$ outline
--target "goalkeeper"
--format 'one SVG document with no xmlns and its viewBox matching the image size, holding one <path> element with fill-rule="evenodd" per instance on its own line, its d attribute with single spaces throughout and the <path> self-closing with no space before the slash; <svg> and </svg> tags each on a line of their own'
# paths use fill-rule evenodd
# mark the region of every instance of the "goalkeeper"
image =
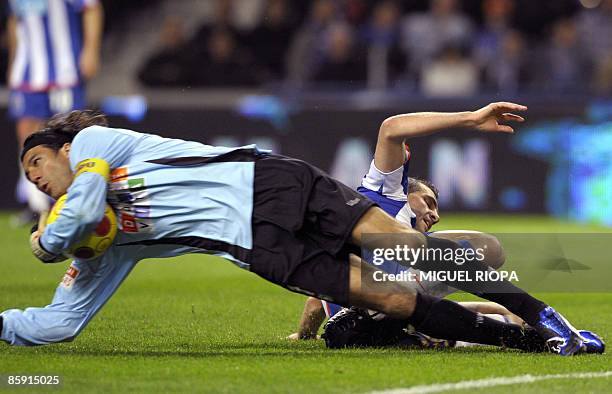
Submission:
<svg viewBox="0 0 612 394">
<path fill-rule="evenodd" d="M 234 148 L 216 147 L 107 127 L 105 117 L 86 111 L 77 111 L 50 119 L 45 130 L 34 134 L 25 141 L 21 159 L 27 176 L 39 189 L 55 198 L 68 193 L 66 204 L 58 218 L 31 244 L 35 254 L 44 262 L 56 262 L 61 252 L 90 232 L 101 219 L 107 200 L 119 217 L 119 232 L 112 247 L 101 258 L 91 261 L 73 261 L 51 304 L 45 308 L 12 309 L 2 313 L 1 339 L 11 344 L 34 345 L 70 340 L 76 337 L 114 292 L 139 260 L 151 257 L 168 257 L 188 253 L 205 253 L 220 256 L 272 282 L 291 290 L 312 295 L 338 303 L 376 310 L 405 321 L 421 332 L 434 337 L 500 345 L 505 337 L 516 335 L 516 329 L 510 325 L 481 317 L 453 302 L 414 292 L 397 283 L 376 284 L 371 280 L 374 268 L 366 264 L 348 262 L 350 252 L 359 253 L 363 234 L 400 234 L 406 236 L 403 245 L 413 248 L 460 248 L 455 242 L 428 237 L 397 222 L 361 195 L 304 162 L 260 151 L 254 146 Z M 452 285 L 503 305 L 535 328 L 549 343 L 551 350 L 563 356 L 587 352 L 587 341 L 553 309 L 507 282 L 491 282 L 486 290 L 466 287 L 453 281 Z M 518 119 L 507 112 L 526 110 L 521 105 L 498 102 L 477 111 L 422 118 L 419 127 L 440 128 L 464 125 L 492 132 L 512 130 L 498 123 Z M 418 261 L 415 268 L 433 270 L 443 261 Z M 476 272 L 488 269 L 480 265 L 466 263 L 460 268 Z M 375 247 L 389 247 L 383 241 Z"/>
</svg>

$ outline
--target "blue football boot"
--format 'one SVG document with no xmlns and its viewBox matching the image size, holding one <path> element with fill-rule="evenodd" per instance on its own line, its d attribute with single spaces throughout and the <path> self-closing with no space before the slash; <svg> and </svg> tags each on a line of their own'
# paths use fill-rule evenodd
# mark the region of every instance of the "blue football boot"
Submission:
<svg viewBox="0 0 612 394">
<path fill-rule="evenodd" d="M 601 338 L 593 332 L 585 330 L 579 330 L 578 332 L 582 338 L 584 343 L 586 347 L 586 353 L 596 353 L 600 354 L 604 353 L 605 349 L 605 344 Z"/>
<path fill-rule="evenodd" d="M 576 329 L 571 324 L 550 306 L 542 310 L 539 315 L 540 319 L 534 327 L 542 337 L 546 339 L 546 343 L 549 351 L 564 356 L 574 355 L 586 352 L 586 346 L 583 339 Z"/>
</svg>

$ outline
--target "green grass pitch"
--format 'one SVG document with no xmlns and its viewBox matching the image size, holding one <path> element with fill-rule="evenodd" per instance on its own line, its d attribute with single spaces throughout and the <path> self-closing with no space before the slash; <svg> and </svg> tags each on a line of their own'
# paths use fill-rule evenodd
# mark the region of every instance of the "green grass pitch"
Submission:
<svg viewBox="0 0 612 394">
<path fill-rule="evenodd" d="M 293 393 L 362 392 L 493 377 L 610 371 L 612 367 L 610 355 L 566 358 L 545 354 L 533 355 L 482 347 L 441 351 L 404 351 L 396 349 L 355 349 L 329 352 L 321 342 L 290 343 L 283 338 L 295 329 L 305 298 L 272 285 L 229 263 L 199 255 L 192 255 L 173 259 L 142 261 L 115 295 L 74 342 L 34 348 L 10 347 L 0 343 L 0 375 L 19 374 L 61 375 L 59 391 L 82 392 L 289 392 Z M 67 264 L 42 266 L 29 253 L 26 229 L 10 229 L 7 214 L 0 216 L 0 310 L 48 304 Z M 538 294 L 565 314 L 576 325 L 594 330 L 609 340 L 612 333 L 612 294 L 556 294 Z M 567 223 L 541 217 L 479 216 L 444 216 L 440 229 L 478 229 L 484 231 L 554 231 L 571 232 L 606 231 L 602 228 Z M 612 378 L 550 380 L 526 384 L 471 390 L 478 392 L 612 392 Z M 50 391 L 40 388 L 19 388 L 18 392 Z M 0 391 L 8 389 L 0 384 Z"/>
</svg>

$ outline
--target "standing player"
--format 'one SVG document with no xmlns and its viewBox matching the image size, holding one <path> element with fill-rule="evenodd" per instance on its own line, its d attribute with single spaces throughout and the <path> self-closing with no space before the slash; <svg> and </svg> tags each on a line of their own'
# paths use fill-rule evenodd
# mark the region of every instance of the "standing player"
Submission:
<svg viewBox="0 0 612 394">
<path fill-rule="evenodd" d="M 120 232 L 112 245 L 102 257 L 92 261 L 74 260 L 51 304 L 45 308 L 3 311 L 0 339 L 15 345 L 32 345 L 71 340 L 80 332 L 114 292 L 139 260 L 150 257 L 168 257 L 188 253 L 207 253 L 225 258 L 280 286 L 341 304 L 376 310 L 413 325 L 417 330 L 433 337 L 496 345 L 521 334 L 516 327 L 479 316 L 451 301 L 417 293 L 398 283 L 373 281 L 374 267 L 349 259 L 349 254 L 362 246 L 364 234 L 386 234 L 368 247 L 377 248 L 391 247 L 389 234 L 404 236 L 397 247 L 458 250 L 460 246 L 451 241 L 429 237 L 396 221 L 361 195 L 302 161 L 259 151 L 255 146 L 232 148 L 216 147 L 107 127 L 105 117 L 86 111 L 75 111 L 67 115 L 54 117 L 44 130 L 27 138 L 21 156 L 26 175 L 41 190 L 55 198 L 67 193 L 67 200 L 57 220 L 31 237 L 31 246 L 35 255 L 44 262 L 56 261 L 61 252 L 93 230 L 103 216 L 107 199 L 120 217 Z M 584 340 L 554 309 L 507 282 L 487 282 L 488 287 L 477 289 L 452 280 L 450 285 L 502 304 L 537 330 L 559 355 L 572 355 L 587 351 Z M 526 109 L 516 104 L 496 103 L 475 112 L 449 115 L 457 123 L 493 131 L 501 129 L 497 121 L 508 116 L 503 113 Z M 422 255 L 415 262 L 415 268 L 430 271 L 440 269 L 465 270 L 471 274 L 488 270 L 486 265 L 467 260 L 460 266 L 441 257 L 426 258 Z"/>
<path fill-rule="evenodd" d="M 91 78 L 98 72 L 100 61 L 100 49 L 103 21 L 103 12 L 99 0 L 10 0 L 11 15 L 8 20 L 9 54 L 9 66 L 8 85 L 11 91 L 9 108 L 10 116 L 16 120 L 17 137 L 20 148 L 28 136 L 35 131 L 41 129 L 44 121 L 55 114 L 85 107 L 85 82 Z M 21 171 L 17 187 L 17 195 L 20 202 L 27 202 L 29 209 L 33 214 L 48 210 L 48 198 L 27 181 Z"/>
</svg>

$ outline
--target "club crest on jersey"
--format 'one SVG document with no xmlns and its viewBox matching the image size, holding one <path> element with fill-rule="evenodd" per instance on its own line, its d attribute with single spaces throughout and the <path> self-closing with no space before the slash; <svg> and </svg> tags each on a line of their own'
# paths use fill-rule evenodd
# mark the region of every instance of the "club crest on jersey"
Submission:
<svg viewBox="0 0 612 394">
<path fill-rule="evenodd" d="M 65 289 L 70 290 L 72 287 L 74 283 L 80 272 L 80 270 L 74 266 L 72 265 L 68 267 L 68 268 L 62 279 L 61 286 Z"/>
</svg>

